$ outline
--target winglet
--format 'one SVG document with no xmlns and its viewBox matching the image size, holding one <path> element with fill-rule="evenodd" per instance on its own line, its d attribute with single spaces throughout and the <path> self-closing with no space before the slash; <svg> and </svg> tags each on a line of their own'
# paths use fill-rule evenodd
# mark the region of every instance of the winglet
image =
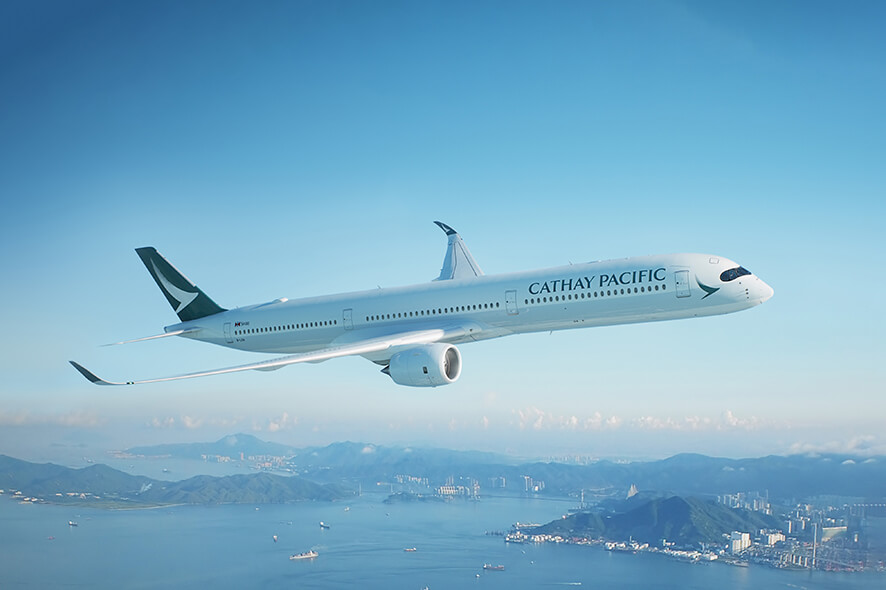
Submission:
<svg viewBox="0 0 886 590">
<path fill-rule="evenodd" d="M 439 221 L 435 221 L 434 223 L 440 227 L 446 234 L 448 236 L 453 235 L 457 235 L 457 232 L 452 228 L 446 224 Z"/>
<path fill-rule="evenodd" d="M 88 380 L 93 384 L 102 385 L 119 385 L 132 384 L 130 383 L 121 383 L 109 382 L 104 380 L 100 378 L 90 371 L 81 365 L 73 361 L 69 361 L 72 366 L 79 372 Z"/>
<path fill-rule="evenodd" d="M 455 230 L 446 224 L 439 221 L 433 222 L 444 231 L 448 237 L 448 247 L 444 259 L 440 274 L 435 280 L 444 280 L 470 278 L 480 276 L 484 274 L 470 252 L 463 240 Z"/>
</svg>

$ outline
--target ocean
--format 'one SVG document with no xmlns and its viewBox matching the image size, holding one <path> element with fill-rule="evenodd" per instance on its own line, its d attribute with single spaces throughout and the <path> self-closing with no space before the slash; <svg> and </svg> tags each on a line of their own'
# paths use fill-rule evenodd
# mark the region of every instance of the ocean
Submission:
<svg viewBox="0 0 886 590">
<path fill-rule="evenodd" d="M 546 544 L 513 545 L 485 532 L 507 530 L 513 522 L 546 522 L 563 515 L 573 502 L 518 498 L 485 498 L 476 502 L 384 504 L 385 494 L 371 493 L 345 502 L 280 505 L 180 506 L 141 510 L 106 510 L 64 506 L 23 504 L 6 495 L 0 496 L 0 588 L 319 588 L 409 589 L 462 588 L 495 589 L 566 587 L 644 589 L 759 589 L 854 590 L 886 587 L 886 575 L 775 570 L 753 565 L 743 568 L 722 564 L 689 564 L 656 554 L 610 553 L 598 547 Z M 314 560 L 291 561 L 289 555 L 314 549 L 319 555 Z M 504 571 L 483 571 L 483 563 L 505 565 Z M 321 529 L 320 520 L 330 527 Z"/>
</svg>

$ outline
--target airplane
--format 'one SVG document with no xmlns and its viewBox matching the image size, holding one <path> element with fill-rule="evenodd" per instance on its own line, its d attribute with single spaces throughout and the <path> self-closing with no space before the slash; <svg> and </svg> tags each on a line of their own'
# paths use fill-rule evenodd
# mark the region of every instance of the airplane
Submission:
<svg viewBox="0 0 886 590">
<path fill-rule="evenodd" d="M 179 380 L 251 370 L 268 371 L 299 363 L 313 363 L 356 354 L 378 364 L 395 383 L 406 386 L 432 387 L 450 384 L 459 379 L 463 361 L 457 345 L 518 334 L 711 316 L 741 311 L 763 303 L 773 296 L 774 289 L 740 265 L 720 256 L 704 254 L 670 254 L 591 262 L 508 274 L 485 275 L 458 233 L 444 222 L 435 222 L 447 235 L 448 245 L 439 277 L 428 283 L 290 300 L 285 298 L 229 310 L 221 307 L 181 273 L 152 246 L 135 250 L 181 322 L 165 327 L 162 334 L 116 343 L 122 344 L 176 336 L 245 351 L 285 354 L 279 357 L 241 365 L 158 378 L 116 382 L 104 380 L 74 361 L 69 361 L 88 381 L 100 385 L 129 385 Z"/>
</svg>

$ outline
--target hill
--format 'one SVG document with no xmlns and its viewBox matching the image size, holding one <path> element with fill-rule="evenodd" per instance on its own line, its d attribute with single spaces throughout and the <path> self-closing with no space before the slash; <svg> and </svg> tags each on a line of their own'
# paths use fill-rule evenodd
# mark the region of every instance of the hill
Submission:
<svg viewBox="0 0 886 590">
<path fill-rule="evenodd" d="M 90 504 L 99 507 L 139 506 L 144 505 L 244 503 L 256 504 L 286 503 L 310 500 L 331 501 L 349 496 L 353 493 L 335 484 L 322 485 L 299 477 L 287 477 L 263 473 L 222 477 L 199 476 L 176 482 L 161 481 L 141 476 L 133 476 L 103 465 L 94 465 L 81 469 L 73 469 L 51 464 L 35 464 L 0 455 L 0 489 L 20 491 L 22 495 L 56 503 Z"/>
<path fill-rule="evenodd" d="M 765 514 L 731 509 L 715 503 L 694 498 L 671 497 L 667 498 L 656 498 L 626 512 L 618 514 L 608 514 L 597 512 L 585 512 L 574 514 L 539 527 L 533 532 L 583 537 L 602 538 L 617 541 L 625 541 L 631 538 L 639 542 L 658 546 L 664 538 L 682 547 L 696 547 L 699 543 L 719 544 L 724 541 L 723 535 L 736 531 L 754 531 L 767 528 L 777 528 L 781 525 L 776 519 Z"/>
<path fill-rule="evenodd" d="M 240 433 L 226 436 L 216 442 L 198 443 L 181 443 L 134 447 L 126 450 L 127 454 L 155 457 L 159 456 L 189 459 L 200 459 L 202 455 L 216 456 L 215 455 L 239 458 L 241 453 L 245 456 L 291 456 L 296 453 L 296 449 L 289 446 L 261 440 L 254 436 L 247 434 Z"/>
</svg>

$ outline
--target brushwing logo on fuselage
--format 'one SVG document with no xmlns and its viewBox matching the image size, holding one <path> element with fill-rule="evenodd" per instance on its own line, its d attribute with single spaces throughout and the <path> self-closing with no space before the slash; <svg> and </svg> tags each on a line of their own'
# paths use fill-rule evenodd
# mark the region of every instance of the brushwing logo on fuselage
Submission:
<svg viewBox="0 0 886 590">
<path fill-rule="evenodd" d="M 701 298 L 704 299 L 720 290 L 718 287 L 712 287 L 705 285 L 696 277 L 696 281 L 698 285 L 706 294 Z"/>
<path fill-rule="evenodd" d="M 169 295 L 179 302 L 179 306 L 175 311 L 179 313 L 198 297 L 198 293 L 193 293 L 182 290 L 173 285 L 163 274 L 157 267 L 153 259 L 151 262 L 154 271 L 160 282 Z"/>
</svg>

